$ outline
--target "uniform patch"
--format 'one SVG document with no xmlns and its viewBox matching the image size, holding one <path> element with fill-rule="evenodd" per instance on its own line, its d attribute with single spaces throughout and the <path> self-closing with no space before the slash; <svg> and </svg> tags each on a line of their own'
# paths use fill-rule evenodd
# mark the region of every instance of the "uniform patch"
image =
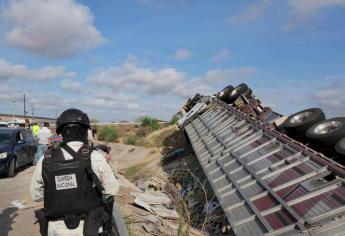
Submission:
<svg viewBox="0 0 345 236">
<path fill-rule="evenodd" d="M 69 174 L 71 175 L 67 175 L 55 176 L 56 190 L 61 190 L 77 188 L 77 184 L 76 175 L 74 174 Z"/>
</svg>

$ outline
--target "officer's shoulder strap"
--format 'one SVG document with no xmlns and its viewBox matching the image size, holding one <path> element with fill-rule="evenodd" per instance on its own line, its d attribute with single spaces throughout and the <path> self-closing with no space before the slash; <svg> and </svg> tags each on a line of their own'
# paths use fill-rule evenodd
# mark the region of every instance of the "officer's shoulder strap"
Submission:
<svg viewBox="0 0 345 236">
<path fill-rule="evenodd" d="M 81 153 L 85 168 L 88 173 L 89 174 L 91 175 L 93 180 L 96 185 L 96 186 L 100 192 L 104 191 L 104 187 L 102 186 L 101 182 L 98 177 L 94 172 L 92 168 L 91 159 L 91 155 L 94 150 L 94 148 L 86 144 L 85 144 L 77 151 Z"/>
<path fill-rule="evenodd" d="M 53 161 L 53 155 L 55 158 L 56 154 L 58 154 L 62 153 L 62 152 L 60 144 L 56 143 L 53 145 L 48 147 L 47 151 L 45 152 L 43 162 L 48 162 Z"/>
<path fill-rule="evenodd" d="M 77 152 L 74 151 L 70 146 L 65 143 L 62 143 L 61 147 L 70 154 L 73 158 L 73 159 L 77 158 Z"/>
</svg>

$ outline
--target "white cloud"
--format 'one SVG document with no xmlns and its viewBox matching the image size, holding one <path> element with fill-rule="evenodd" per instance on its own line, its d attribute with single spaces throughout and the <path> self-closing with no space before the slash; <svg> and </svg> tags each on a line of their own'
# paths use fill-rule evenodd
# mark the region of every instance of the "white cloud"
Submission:
<svg viewBox="0 0 345 236">
<path fill-rule="evenodd" d="M 187 49 L 177 49 L 174 55 L 174 58 L 177 60 L 185 60 L 190 58 L 191 56 L 191 52 Z"/>
<path fill-rule="evenodd" d="M 136 93 L 140 92 L 151 95 L 157 95 L 186 97 L 194 95 L 196 92 L 208 94 L 218 85 L 225 83 L 236 83 L 253 78 L 257 74 L 258 70 L 257 68 L 251 67 L 224 69 L 216 69 L 208 71 L 203 76 L 191 78 L 184 73 L 179 71 L 174 68 L 164 68 L 158 69 L 146 68 L 142 68 L 132 63 L 126 63 L 119 67 L 101 68 L 91 74 L 87 79 L 89 81 L 104 87 L 110 87 L 117 91 L 136 91 Z"/>
<path fill-rule="evenodd" d="M 217 83 L 221 84 L 222 83 L 227 81 L 230 83 L 241 83 L 241 81 L 249 80 L 253 78 L 258 74 L 259 70 L 258 68 L 254 67 L 243 67 L 239 68 L 221 69 L 215 69 L 207 71 L 203 77 L 203 81 L 208 84 Z"/>
<path fill-rule="evenodd" d="M 292 8 L 291 17 L 290 21 L 288 23 L 285 28 L 286 30 L 290 30 L 294 29 L 296 25 L 300 23 L 304 23 L 312 19 L 316 14 L 322 10 L 327 8 L 338 7 L 344 7 L 345 5 L 345 0 L 289 0 L 288 3 L 291 7 Z"/>
<path fill-rule="evenodd" d="M 88 7 L 85 6 L 72 0 L 52 0 L 48 1 L 42 0 L 9 0 L 8 4 L 1 7 L 1 15 L 7 24 L 9 28 L 4 37 L 5 43 L 11 46 L 21 48 L 27 51 L 41 55 L 54 58 L 66 58 L 86 49 L 91 48 L 106 41 L 93 25 L 93 17 Z"/>
<path fill-rule="evenodd" d="M 16 101 L 21 100 L 23 97 L 23 93 L 21 93 L 18 89 L 14 89 L 13 87 L 3 84 L 0 87 L 0 102 L 2 102 L 6 101 L 8 105 L 12 100 Z"/>
<path fill-rule="evenodd" d="M 134 64 L 130 63 L 126 63 L 119 67 L 113 67 L 100 69 L 88 76 L 88 81 L 89 81 L 105 86 L 110 86 L 119 91 L 129 90 L 133 90 L 144 91 L 150 94 L 162 94 L 169 92 L 174 85 L 181 82 L 184 77 L 183 73 L 179 72 L 173 68 L 165 68 L 157 70 L 154 70 L 150 68 L 142 68 L 138 67 Z"/>
<path fill-rule="evenodd" d="M 321 88 L 317 91 L 315 91 L 312 97 L 312 98 L 315 102 L 317 104 L 325 111 L 327 115 L 344 116 L 345 114 L 345 98 L 344 94 L 345 88 L 345 82 L 341 81 L 333 81 L 326 86 Z"/>
<path fill-rule="evenodd" d="M 74 77 L 76 73 L 68 71 L 67 71 L 61 66 L 48 66 L 37 69 L 31 69 L 27 68 L 27 66 L 20 64 L 12 64 L 3 59 L 0 59 L 0 79 L 5 79 L 16 78 L 20 79 L 43 80 L 49 80 L 61 77 L 70 78 Z"/>
<path fill-rule="evenodd" d="M 59 113 L 68 108 L 75 107 L 87 112 L 89 116 L 103 121 L 124 120 L 133 120 L 142 115 L 148 115 L 167 120 L 175 113 L 188 97 L 198 93 L 209 95 L 216 92 L 227 84 L 235 85 L 256 77 L 259 69 L 250 67 L 240 68 L 216 69 L 207 71 L 201 75 L 193 77 L 183 72 L 171 67 L 152 68 L 133 63 L 127 62 L 122 65 L 100 68 L 89 75 L 85 83 L 71 78 L 67 78 L 50 82 L 56 92 L 49 91 L 41 92 L 42 86 L 27 86 L 27 83 L 20 83 L 16 80 L 9 80 L 6 86 L 0 87 L 0 109 L 4 112 L 11 113 L 11 99 L 15 97 L 18 103 L 14 110 L 20 114 L 22 108 L 21 103 L 24 92 L 26 93 L 28 102 L 28 111 L 32 103 L 36 106 L 36 115 L 41 115 L 55 117 L 55 112 Z M 7 67 L 3 70 L 0 64 L 0 78 L 23 78 L 37 79 L 34 75 L 38 74 L 39 69 L 35 70 L 22 65 L 11 65 L 7 62 Z M 1 71 L 7 71 L 6 75 Z M 11 86 L 16 84 L 19 86 Z"/>
<path fill-rule="evenodd" d="M 217 63 L 225 60 L 229 57 L 229 50 L 227 49 L 225 49 L 215 55 L 213 58 L 213 61 Z"/>
<path fill-rule="evenodd" d="M 257 3 L 247 6 L 243 11 L 236 15 L 231 16 L 231 17 L 228 19 L 231 24 L 235 24 L 251 22 L 255 21 L 263 16 L 264 12 L 271 0 L 259 0 Z"/>
<path fill-rule="evenodd" d="M 186 98 L 198 93 L 209 95 L 216 92 L 221 88 L 229 84 L 235 85 L 255 78 L 259 71 L 257 68 L 253 67 L 218 69 L 211 70 L 200 76 L 196 77 L 192 77 L 174 68 L 150 68 L 127 62 L 121 66 L 105 68 L 100 68 L 87 77 L 87 81 L 93 83 L 94 91 L 83 98 L 78 99 L 74 104 L 80 104 L 80 107 L 85 107 L 88 112 L 94 117 L 101 117 L 100 120 L 122 120 L 120 119 L 132 120 L 143 115 L 148 115 L 167 120 L 175 113 L 185 101 Z"/>
<path fill-rule="evenodd" d="M 70 79 L 66 79 L 61 82 L 61 88 L 65 90 L 65 91 L 74 92 L 80 92 L 84 89 L 83 88 L 80 82 L 75 80 Z"/>
</svg>

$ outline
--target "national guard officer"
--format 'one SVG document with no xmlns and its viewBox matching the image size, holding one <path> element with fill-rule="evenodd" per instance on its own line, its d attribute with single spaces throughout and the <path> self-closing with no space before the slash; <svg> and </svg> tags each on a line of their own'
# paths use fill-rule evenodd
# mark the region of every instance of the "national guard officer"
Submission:
<svg viewBox="0 0 345 236">
<path fill-rule="evenodd" d="M 112 203 L 113 197 L 117 192 L 119 188 L 118 183 L 110 166 L 104 157 L 104 153 L 93 149 L 89 147 L 87 135 L 90 124 L 88 116 L 78 109 L 68 109 L 61 114 L 56 122 L 56 128 L 57 134 L 61 134 L 64 142 L 49 148 L 45 154 L 44 158 L 40 158 L 32 177 L 30 190 L 31 196 L 34 201 L 44 201 L 44 208 L 35 212 L 37 220 L 40 224 L 40 231 L 42 235 L 52 235 L 57 236 L 64 235 L 71 235 L 76 236 L 85 235 L 89 236 L 98 235 L 108 235 L 110 216 L 107 210 L 107 203 Z"/>
</svg>

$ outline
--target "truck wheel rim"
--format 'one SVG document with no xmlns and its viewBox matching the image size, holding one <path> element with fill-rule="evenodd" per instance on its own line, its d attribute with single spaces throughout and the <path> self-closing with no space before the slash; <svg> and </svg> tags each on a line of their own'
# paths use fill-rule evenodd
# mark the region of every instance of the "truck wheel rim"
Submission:
<svg viewBox="0 0 345 236">
<path fill-rule="evenodd" d="M 343 126 L 343 122 L 339 121 L 328 121 L 318 125 L 314 128 L 314 132 L 317 134 L 324 134 L 331 133 L 339 129 Z"/>
<path fill-rule="evenodd" d="M 314 113 L 309 111 L 305 112 L 303 112 L 299 114 L 298 114 L 291 118 L 291 123 L 295 124 L 297 123 L 301 123 L 313 116 Z"/>
</svg>

